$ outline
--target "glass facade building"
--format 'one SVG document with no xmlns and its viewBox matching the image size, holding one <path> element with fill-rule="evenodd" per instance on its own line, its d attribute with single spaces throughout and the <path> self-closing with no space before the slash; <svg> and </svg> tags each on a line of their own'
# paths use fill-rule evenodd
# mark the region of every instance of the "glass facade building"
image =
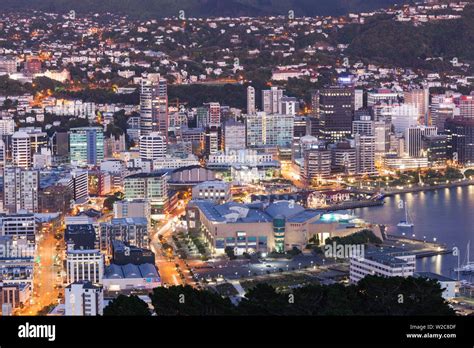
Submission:
<svg viewBox="0 0 474 348">
<path fill-rule="evenodd" d="M 74 128 L 69 131 L 69 142 L 71 163 L 81 167 L 86 166 L 94 166 L 99 164 L 104 158 L 104 138 L 103 129 L 100 127 L 86 127 L 82 128 Z"/>
</svg>

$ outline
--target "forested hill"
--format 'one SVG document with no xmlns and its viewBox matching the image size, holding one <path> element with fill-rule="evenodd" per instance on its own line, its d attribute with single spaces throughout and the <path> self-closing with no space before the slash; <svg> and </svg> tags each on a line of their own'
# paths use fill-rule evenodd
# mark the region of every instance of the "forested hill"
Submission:
<svg viewBox="0 0 474 348">
<path fill-rule="evenodd" d="M 423 67 L 426 62 L 426 58 L 441 57 L 445 59 L 445 64 L 449 64 L 446 60 L 455 57 L 470 63 L 474 63 L 474 5 L 469 5 L 464 11 L 461 19 L 450 20 L 428 23 L 416 26 L 410 23 L 398 22 L 387 16 L 376 18 L 363 25 L 349 25 L 338 32 L 335 41 L 349 44 L 348 54 L 356 58 L 368 59 L 374 62 L 390 64 L 398 66 Z"/>
<path fill-rule="evenodd" d="M 289 10 L 293 10 L 296 16 L 340 15 L 352 12 L 359 12 L 386 7 L 396 3 L 406 3 L 413 0 L 79 0 L 0 0 L 0 10 L 21 10 L 32 9 L 56 12 L 68 12 L 72 10 L 80 12 L 114 12 L 143 18 L 162 17 L 177 15 L 180 10 L 184 10 L 187 16 L 207 17 L 222 16 L 260 16 L 280 14 L 286 14 Z"/>
</svg>

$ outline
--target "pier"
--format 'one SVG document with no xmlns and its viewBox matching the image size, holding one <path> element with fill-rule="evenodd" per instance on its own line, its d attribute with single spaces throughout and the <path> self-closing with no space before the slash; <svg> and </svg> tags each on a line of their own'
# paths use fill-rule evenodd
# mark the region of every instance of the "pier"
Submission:
<svg viewBox="0 0 474 348">
<path fill-rule="evenodd" d="M 332 205 L 326 208 L 327 211 L 332 212 L 330 211 L 347 210 L 368 207 L 383 206 L 384 203 L 383 200 L 362 200 L 358 201 L 350 201 Z"/>
<path fill-rule="evenodd" d="M 416 256 L 417 259 L 420 258 L 430 257 L 439 255 L 450 254 L 452 253 L 452 250 L 448 248 L 444 245 L 440 243 L 428 242 L 423 240 L 415 239 L 393 235 L 387 235 L 387 237 L 384 241 L 384 247 L 395 247 L 404 249 L 408 252 Z"/>
</svg>

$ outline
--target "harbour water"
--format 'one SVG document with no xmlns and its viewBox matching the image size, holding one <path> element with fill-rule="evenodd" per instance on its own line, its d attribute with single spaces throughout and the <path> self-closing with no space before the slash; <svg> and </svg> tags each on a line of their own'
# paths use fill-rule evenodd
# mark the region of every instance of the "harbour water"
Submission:
<svg viewBox="0 0 474 348">
<path fill-rule="evenodd" d="M 367 221 L 373 223 L 386 225 L 388 233 L 413 238 L 420 240 L 433 241 L 444 244 L 449 248 L 458 247 L 461 253 L 460 262 L 465 262 L 467 242 L 471 239 L 471 260 L 474 260 L 474 253 L 472 247 L 474 243 L 474 186 L 449 188 L 431 191 L 401 194 L 385 198 L 385 206 L 377 207 L 371 207 L 355 209 L 354 214 Z M 457 274 L 454 270 L 458 263 L 458 258 L 450 254 L 423 258 L 417 260 L 417 271 L 430 271 L 457 279 Z M 405 216 L 404 210 L 400 208 L 400 200 L 407 201 L 410 219 L 414 224 L 413 229 L 396 227 Z M 469 281 L 474 281 L 472 274 L 460 277 Z"/>
</svg>

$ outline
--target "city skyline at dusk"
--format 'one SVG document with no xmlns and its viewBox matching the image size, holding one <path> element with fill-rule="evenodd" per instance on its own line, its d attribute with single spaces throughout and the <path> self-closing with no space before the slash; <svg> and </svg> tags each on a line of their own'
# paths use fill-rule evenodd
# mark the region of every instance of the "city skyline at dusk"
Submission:
<svg viewBox="0 0 474 348">
<path fill-rule="evenodd" d="M 18 339 L 65 337 L 62 317 L 76 317 L 80 326 L 97 317 L 137 317 L 137 325 L 152 325 L 154 317 L 184 316 L 213 318 L 302 317 L 317 322 L 337 315 L 356 321 L 362 317 L 396 317 L 407 322 L 396 329 L 403 342 L 471 342 L 463 323 L 451 326 L 446 323 L 471 318 L 474 312 L 473 283 L 474 134 L 474 4 L 470 1 L 314 1 L 175 1 L 113 1 L 107 6 L 88 0 L 81 3 L 27 0 L 0 4 L 0 256 L 0 308 L 2 317 L 18 320 Z M 419 322 L 412 318 L 433 316 L 447 320 Z M 42 332 L 40 317 L 51 317 Z"/>
</svg>

